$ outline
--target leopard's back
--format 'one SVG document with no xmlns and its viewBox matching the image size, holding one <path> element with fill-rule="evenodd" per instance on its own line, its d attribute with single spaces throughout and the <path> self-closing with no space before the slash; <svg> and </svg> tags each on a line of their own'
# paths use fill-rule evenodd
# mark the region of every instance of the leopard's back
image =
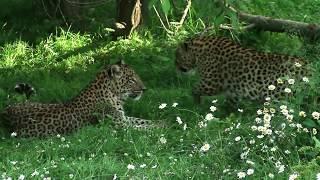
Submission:
<svg viewBox="0 0 320 180">
<path fill-rule="evenodd" d="M 193 91 L 194 95 L 214 95 L 224 91 L 233 98 L 248 98 L 254 100 L 261 100 L 268 96 L 275 97 L 279 97 L 283 95 L 285 86 L 284 84 L 278 84 L 277 81 L 280 78 L 293 78 L 299 80 L 308 74 L 306 67 L 307 63 L 302 58 L 265 52 L 260 52 L 250 48 L 246 48 L 226 38 L 212 37 L 199 37 L 187 40 L 179 46 L 176 52 L 176 65 L 178 69 L 186 71 L 195 68 L 198 70 L 200 77 L 200 81 Z M 269 85 L 276 85 L 278 88 L 274 91 L 267 90 Z"/>
</svg>

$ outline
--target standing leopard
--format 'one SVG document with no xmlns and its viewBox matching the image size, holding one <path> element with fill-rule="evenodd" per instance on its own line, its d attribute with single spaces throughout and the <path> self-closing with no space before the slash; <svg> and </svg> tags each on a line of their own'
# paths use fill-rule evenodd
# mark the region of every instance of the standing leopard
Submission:
<svg viewBox="0 0 320 180">
<path fill-rule="evenodd" d="M 278 98 L 284 95 L 285 83 L 281 84 L 277 83 L 278 78 L 296 78 L 300 79 L 307 74 L 306 65 L 306 61 L 301 58 L 264 52 L 259 52 L 255 50 L 243 47 L 229 39 L 222 37 L 202 36 L 185 40 L 180 44 L 176 50 L 176 54 L 175 65 L 177 70 L 186 73 L 196 68 L 200 77 L 200 82 L 193 88 L 192 93 L 195 101 L 199 103 L 201 96 L 210 96 L 219 94 L 224 91 L 229 99 L 234 100 L 238 100 L 243 98 L 253 100 L 261 101 L 268 97 Z M 276 86 L 276 89 L 272 91 L 267 88 L 271 85 Z"/>
<path fill-rule="evenodd" d="M 42 137 L 59 134 L 67 134 L 89 124 L 96 124 L 101 119 L 108 117 L 112 118 L 115 125 L 122 127 L 147 128 L 155 126 L 156 125 L 149 120 L 125 116 L 123 107 L 124 101 L 129 97 L 138 100 L 146 88 L 140 78 L 133 69 L 126 65 L 122 60 L 117 63 L 112 65 L 109 65 L 96 75 L 95 79 L 77 96 L 65 103 L 57 104 L 25 103 L 17 104 L 9 106 L 4 110 L 3 114 L 12 128 L 12 132 L 16 132 L 18 137 Z"/>
</svg>

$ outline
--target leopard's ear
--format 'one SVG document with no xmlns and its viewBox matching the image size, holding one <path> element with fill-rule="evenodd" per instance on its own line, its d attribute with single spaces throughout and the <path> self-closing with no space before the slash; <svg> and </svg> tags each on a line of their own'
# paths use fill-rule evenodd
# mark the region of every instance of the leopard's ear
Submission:
<svg viewBox="0 0 320 180">
<path fill-rule="evenodd" d="M 120 66 L 116 64 L 112 65 L 111 66 L 108 70 L 108 75 L 112 78 L 119 78 L 121 74 Z"/>
<path fill-rule="evenodd" d="M 122 59 L 118 59 L 120 60 L 115 64 L 120 65 L 126 64 L 125 63 L 125 61 L 121 58 Z"/>
</svg>

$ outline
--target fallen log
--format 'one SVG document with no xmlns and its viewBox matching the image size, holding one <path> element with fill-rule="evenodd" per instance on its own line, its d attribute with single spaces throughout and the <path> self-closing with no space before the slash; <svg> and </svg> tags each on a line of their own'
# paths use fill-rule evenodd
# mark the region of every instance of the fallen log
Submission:
<svg viewBox="0 0 320 180">
<path fill-rule="evenodd" d="M 250 26 L 251 27 L 246 29 L 251 29 L 253 28 L 265 31 L 278 32 L 284 32 L 297 35 L 301 37 L 306 38 L 312 41 L 316 41 L 320 39 L 320 26 L 316 24 L 312 23 L 306 23 L 302 22 L 283 19 L 278 19 L 270 17 L 258 15 L 254 15 L 242 12 L 234 9 L 235 8 L 229 7 L 230 9 L 236 13 L 240 21 L 244 22 L 250 25 Z"/>
</svg>

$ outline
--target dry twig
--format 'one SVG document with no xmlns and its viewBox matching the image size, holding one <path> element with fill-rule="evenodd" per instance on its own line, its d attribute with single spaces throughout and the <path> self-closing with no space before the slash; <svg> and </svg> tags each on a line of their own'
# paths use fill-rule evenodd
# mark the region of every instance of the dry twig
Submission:
<svg viewBox="0 0 320 180">
<path fill-rule="evenodd" d="M 168 29 L 165 25 L 161 18 L 161 17 L 157 10 L 155 6 L 153 4 L 153 8 L 157 15 L 163 27 L 167 33 L 172 34 L 174 33 Z"/>
<path fill-rule="evenodd" d="M 179 22 L 179 25 L 177 26 L 177 30 L 182 27 L 183 24 L 189 11 L 191 7 L 191 0 L 187 0 L 187 4 L 186 8 L 185 8 L 182 16 Z"/>
</svg>

